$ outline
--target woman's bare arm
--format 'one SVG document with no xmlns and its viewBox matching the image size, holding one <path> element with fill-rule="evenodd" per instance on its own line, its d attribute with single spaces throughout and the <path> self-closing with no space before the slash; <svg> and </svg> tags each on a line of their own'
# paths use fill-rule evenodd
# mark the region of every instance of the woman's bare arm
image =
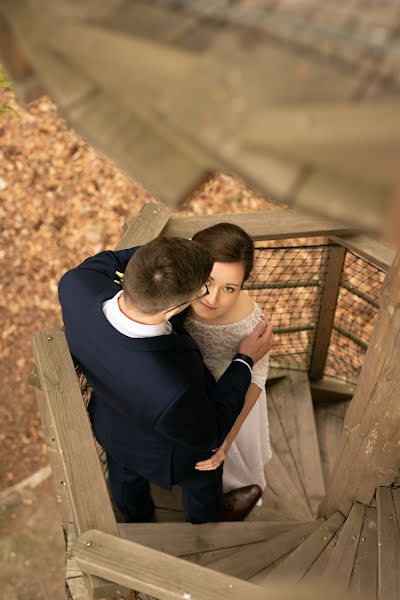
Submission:
<svg viewBox="0 0 400 600">
<path fill-rule="evenodd" d="M 220 448 L 216 450 L 212 457 L 204 461 L 197 462 L 195 469 L 200 470 L 212 470 L 218 468 L 225 458 L 234 440 L 239 432 L 241 427 L 254 406 L 260 395 L 261 391 L 260 387 L 256 383 L 251 383 L 247 392 L 243 408 Z"/>
</svg>

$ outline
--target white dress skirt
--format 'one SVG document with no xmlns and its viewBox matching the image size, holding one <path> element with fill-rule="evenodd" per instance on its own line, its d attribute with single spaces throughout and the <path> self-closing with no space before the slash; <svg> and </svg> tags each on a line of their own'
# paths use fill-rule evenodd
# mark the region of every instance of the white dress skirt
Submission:
<svg viewBox="0 0 400 600">
<path fill-rule="evenodd" d="M 252 371 L 252 382 L 258 385 L 261 390 L 260 396 L 244 422 L 225 459 L 223 470 L 223 484 L 224 492 L 251 484 L 258 484 L 263 490 L 266 486 L 264 466 L 271 457 L 271 449 L 266 398 L 265 383 L 267 378 L 269 354 L 255 364 Z M 255 302 L 252 314 L 237 322 L 225 325 L 212 325 L 198 322 L 189 317 L 186 320 L 185 326 L 200 348 L 205 363 L 214 376 L 218 380 L 229 365 L 238 348 L 240 341 L 250 333 L 261 319 L 261 310 Z"/>
</svg>

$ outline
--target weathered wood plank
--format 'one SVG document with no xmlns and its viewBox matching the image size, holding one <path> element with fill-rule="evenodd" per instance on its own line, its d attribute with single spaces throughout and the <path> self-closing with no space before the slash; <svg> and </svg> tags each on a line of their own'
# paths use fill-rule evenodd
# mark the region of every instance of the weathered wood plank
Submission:
<svg viewBox="0 0 400 600">
<path fill-rule="evenodd" d="M 332 241 L 343 246 L 369 262 L 387 272 L 395 259 L 395 250 L 383 242 L 374 239 L 364 234 L 355 234 L 349 235 L 331 236 Z"/>
<path fill-rule="evenodd" d="M 319 317 L 315 337 L 309 372 L 310 378 L 314 380 L 318 380 L 322 378 L 324 373 L 336 309 L 337 300 L 339 292 L 346 252 L 345 248 L 338 246 L 333 246 L 329 248 L 329 254 L 326 268 L 327 270 L 323 289 Z"/>
<path fill-rule="evenodd" d="M 193 525 L 189 523 L 151 523 L 147 524 L 125 523 L 119 523 L 118 527 L 120 536 L 127 539 L 175 556 L 184 556 L 210 552 L 215 550 L 236 547 L 264 541 L 290 529 L 300 523 L 286 522 L 257 522 L 213 523 L 198 525 Z"/>
<path fill-rule="evenodd" d="M 48 460 L 51 467 L 54 485 L 56 500 L 60 512 L 62 527 L 66 532 L 71 512 L 71 507 L 68 490 L 65 484 L 66 478 L 64 467 L 57 447 L 55 429 L 53 419 L 47 403 L 45 395 L 42 391 L 35 389 L 35 392 L 40 414 L 45 441 L 48 449 Z"/>
<path fill-rule="evenodd" d="M 310 385 L 313 399 L 314 402 L 318 402 L 330 400 L 336 402 L 336 401 L 350 399 L 354 395 L 355 385 L 350 383 L 333 378 L 334 377 L 325 376 L 317 381 L 310 381 Z"/>
<path fill-rule="evenodd" d="M 227 222 L 236 224 L 244 228 L 255 241 L 261 240 L 284 239 L 325 235 L 342 235 L 346 233 L 352 233 L 351 228 L 340 222 L 322 217 L 306 215 L 291 209 L 273 211 L 269 210 L 236 214 L 227 214 L 207 215 L 200 217 L 172 217 L 165 229 L 165 235 L 184 237 L 191 237 L 199 230 L 221 222 Z"/>
<path fill-rule="evenodd" d="M 324 577 L 334 582 L 343 589 L 348 589 L 358 545 L 360 540 L 365 511 L 365 506 L 355 502 L 340 534 L 338 541 L 324 573 Z"/>
<path fill-rule="evenodd" d="M 377 591 L 378 551 L 377 520 L 377 513 L 376 508 L 371 507 L 367 507 L 365 513 L 363 525 L 361 533 L 361 539 L 359 543 L 349 587 L 349 591 L 354 591 L 367 600 L 375 600 Z"/>
<path fill-rule="evenodd" d="M 73 554 L 83 571 L 89 572 L 95 575 L 102 576 L 136 590 L 142 593 L 149 594 L 161 600 L 181 600 L 184 594 L 208 600 L 217 600 L 228 595 L 231 600 L 241 600 L 245 597 L 251 599 L 266 600 L 265 592 L 256 586 L 209 570 L 205 571 L 201 566 L 169 556 L 138 544 L 98 531 L 89 531 L 82 535 L 74 544 Z"/>
<path fill-rule="evenodd" d="M 302 524 L 269 540 L 252 545 L 243 547 L 231 556 L 214 561 L 209 567 L 214 570 L 243 579 L 250 579 L 269 565 L 295 548 L 310 534 L 320 525 L 317 521 Z"/>
<path fill-rule="evenodd" d="M 280 396 L 278 410 L 284 427 L 287 433 L 287 437 L 294 456 L 296 457 L 303 484 L 312 509 L 315 515 L 321 501 L 325 494 L 325 487 L 313 407 L 309 383 L 306 373 L 293 372 L 286 379 L 290 385 L 290 392 L 286 397 Z M 290 414 L 291 425 L 289 430 L 287 414 Z"/>
<path fill-rule="evenodd" d="M 333 553 L 336 546 L 342 530 L 343 528 L 343 524 L 333 537 L 329 544 L 324 549 L 305 575 L 303 579 L 307 581 L 312 580 L 317 580 L 322 576 L 325 571 Z"/>
<path fill-rule="evenodd" d="M 273 451 L 277 453 L 280 459 L 292 481 L 293 485 L 302 496 L 309 508 L 309 513 L 312 517 L 312 513 L 300 474 L 294 457 L 285 434 L 285 431 L 275 406 L 273 395 L 269 391 L 268 398 L 268 414 L 270 429 L 271 443 Z"/>
<path fill-rule="evenodd" d="M 46 409 L 53 426 L 54 435 L 52 439 L 55 443 L 65 477 L 60 483 L 67 488 L 75 524 L 78 532 L 86 531 L 95 524 L 103 530 L 118 534 L 117 526 L 95 446 L 88 417 L 83 402 L 76 374 L 63 331 L 47 330 L 36 333 L 33 338 L 33 350 L 42 389 L 46 404 Z M 90 577 L 88 580 L 89 590 L 95 599 L 118 592 L 115 586 L 103 581 Z M 120 590 L 121 594 L 126 590 Z"/>
<path fill-rule="evenodd" d="M 289 518 L 297 520 L 306 520 L 312 518 L 312 514 L 309 506 L 304 497 L 292 483 L 291 477 L 285 468 L 277 454 L 273 452 L 271 459 L 267 463 L 264 468 L 265 475 L 268 489 L 278 498 L 279 508 L 283 513 L 287 514 Z M 264 490 L 263 501 L 268 506 L 268 490 Z M 260 511 L 262 513 L 262 506 Z"/>
<path fill-rule="evenodd" d="M 158 203 L 152 202 L 147 202 L 142 208 L 136 219 L 130 221 L 129 225 L 123 234 L 116 247 L 117 250 L 129 248 L 135 246 L 144 244 L 152 240 L 161 233 L 168 221 L 169 217 L 168 209 L 164 206 Z"/>
<path fill-rule="evenodd" d="M 313 585 L 284 585 L 280 583 L 272 582 L 264 589 L 250 583 L 218 573 L 187 561 L 176 558 L 99 531 L 90 531 L 82 535 L 74 545 L 73 553 L 82 569 L 97 575 L 107 576 L 111 580 L 136 590 L 143 594 L 149 594 L 161 600 L 182 600 L 182 598 L 200 598 L 204 600 L 218 600 L 229 597 L 230 600 L 270 600 L 294 600 L 320 600 L 322 592 L 325 600 L 338 600 L 336 593 L 330 589 L 326 590 Z M 344 593 L 340 598 L 347 597 Z"/>
<path fill-rule="evenodd" d="M 281 562 L 279 566 L 270 572 L 264 582 L 270 577 L 284 579 L 288 581 L 298 582 L 302 580 L 305 575 L 312 565 L 330 542 L 340 527 L 343 523 L 345 519 L 341 513 L 336 513 L 315 531 L 299 546 L 295 549 L 287 559 Z M 263 581 L 258 578 L 257 583 L 263 586 Z"/>
<path fill-rule="evenodd" d="M 337 455 L 338 450 L 342 439 L 346 403 L 340 402 L 331 402 L 327 403 L 320 403 L 315 408 L 315 415 L 320 452 L 325 483 L 329 481 Z"/>
<path fill-rule="evenodd" d="M 379 487 L 376 492 L 378 525 L 378 600 L 398 600 L 400 592 L 400 537 L 399 526 L 396 515 L 396 511 L 390 488 L 384 487 Z"/>
<path fill-rule="evenodd" d="M 344 426 L 344 433 L 333 472 L 327 487 L 327 496 L 321 507 L 321 514 L 327 516 L 338 510 L 347 515 L 354 499 L 368 505 L 372 499 L 376 487 L 383 485 L 390 485 L 398 474 L 398 443 L 400 427 L 400 404 L 398 400 L 400 389 L 400 372 L 397 358 L 400 352 L 400 311 L 399 307 L 400 289 L 400 254 L 399 252 L 383 284 L 380 299 L 380 307 L 355 393 L 346 414 Z"/>
<path fill-rule="evenodd" d="M 397 102 L 385 100 L 379 101 L 356 103 L 352 102 L 334 103 L 311 103 L 293 107 L 267 107 L 263 111 L 254 113 L 242 138 L 247 141 L 277 148 L 309 144 L 315 149 L 317 144 L 339 142 L 344 144 L 358 142 L 376 142 L 383 139 L 391 141 L 397 139 L 400 133 L 400 108 Z M 392 126 L 395 121 L 397 126 Z M 269 135 L 264 135 L 267 130 Z"/>
</svg>

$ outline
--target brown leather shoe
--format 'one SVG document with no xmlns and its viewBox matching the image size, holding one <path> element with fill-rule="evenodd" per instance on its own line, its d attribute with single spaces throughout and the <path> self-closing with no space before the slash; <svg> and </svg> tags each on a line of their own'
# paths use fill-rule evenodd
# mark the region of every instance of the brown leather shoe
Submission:
<svg viewBox="0 0 400 600">
<path fill-rule="evenodd" d="M 252 510 L 262 495 L 261 487 L 255 484 L 254 485 L 250 485 L 236 489 L 224 494 L 224 508 L 221 520 L 224 521 L 242 521 Z"/>
</svg>

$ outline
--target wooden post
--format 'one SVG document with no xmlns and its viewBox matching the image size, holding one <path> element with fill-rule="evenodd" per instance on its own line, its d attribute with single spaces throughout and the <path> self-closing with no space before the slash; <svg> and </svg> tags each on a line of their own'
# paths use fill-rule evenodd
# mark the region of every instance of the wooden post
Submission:
<svg viewBox="0 0 400 600">
<path fill-rule="evenodd" d="M 400 463 L 400 372 L 399 365 L 400 343 L 400 252 L 398 252 L 383 284 L 378 315 L 354 397 L 347 412 L 344 423 L 344 433 L 332 474 L 327 487 L 327 495 L 320 507 L 320 515 L 328 516 L 339 510 L 347 516 L 354 500 L 367 504 L 372 500 L 376 487 L 391 485 L 398 474 Z"/>
<path fill-rule="evenodd" d="M 322 297 L 319 317 L 314 344 L 309 373 L 310 379 L 315 380 L 321 379 L 324 373 L 334 319 L 345 257 L 346 252 L 345 248 L 338 246 L 332 246 L 329 250 L 329 256 L 327 264 L 327 272 Z"/>
</svg>

